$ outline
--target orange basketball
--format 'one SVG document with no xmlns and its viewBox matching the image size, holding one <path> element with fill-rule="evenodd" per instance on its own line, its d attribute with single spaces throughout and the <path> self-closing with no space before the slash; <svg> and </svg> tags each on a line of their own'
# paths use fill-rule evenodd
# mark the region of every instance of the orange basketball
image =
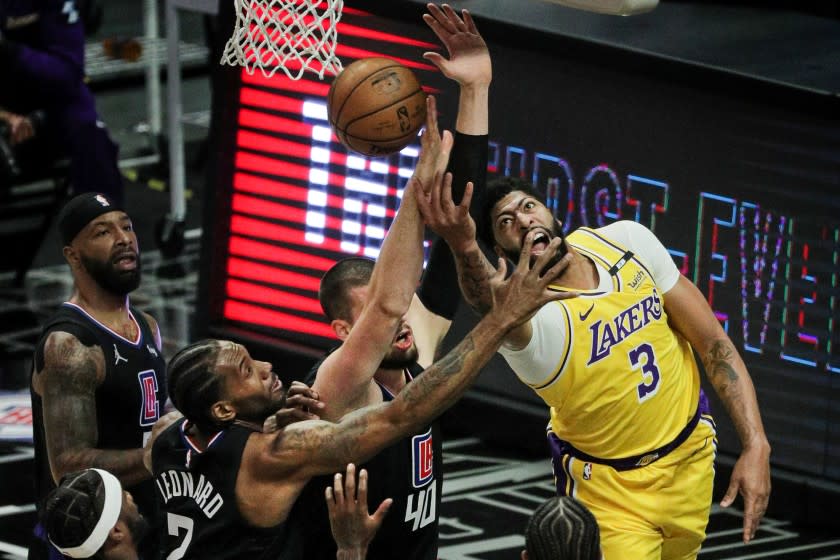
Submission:
<svg viewBox="0 0 840 560">
<path fill-rule="evenodd" d="M 372 57 L 358 60 L 347 66 L 335 79 L 330 88 L 327 99 L 329 120 L 339 139 L 348 149 L 367 156 L 385 156 L 399 151 L 413 140 L 424 123 L 426 116 L 425 94 L 412 70 L 397 62 L 388 58 Z"/>
</svg>

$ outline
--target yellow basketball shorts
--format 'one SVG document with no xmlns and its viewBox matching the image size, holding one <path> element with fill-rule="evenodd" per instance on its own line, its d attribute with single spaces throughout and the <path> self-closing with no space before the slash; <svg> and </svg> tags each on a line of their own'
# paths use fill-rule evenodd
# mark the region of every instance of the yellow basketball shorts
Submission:
<svg viewBox="0 0 840 560">
<path fill-rule="evenodd" d="M 602 464 L 586 462 L 569 455 L 554 456 L 558 493 L 574 496 L 590 509 L 598 521 L 604 560 L 672 560 L 696 558 L 704 538 L 711 505 L 714 475 L 714 459 L 716 452 L 716 434 L 711 416 L 702 415 L 691 435 L 678 447 L 652 464 L 631 470 L 619 471 Z"/>
</svg>

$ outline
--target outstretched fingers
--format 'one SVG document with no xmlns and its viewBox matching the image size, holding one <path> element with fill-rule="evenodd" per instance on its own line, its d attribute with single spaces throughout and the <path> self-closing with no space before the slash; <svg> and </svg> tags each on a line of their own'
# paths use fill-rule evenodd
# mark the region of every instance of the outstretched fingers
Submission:
<svg viewBox="0 0 840 560">
<path fill-rule="evenodd" d="M 468 32 L 478 35 L 479 33 L 476 25 L 469 11 L 464 8 L 461 13 L 465 25 Z"/>
</svg>

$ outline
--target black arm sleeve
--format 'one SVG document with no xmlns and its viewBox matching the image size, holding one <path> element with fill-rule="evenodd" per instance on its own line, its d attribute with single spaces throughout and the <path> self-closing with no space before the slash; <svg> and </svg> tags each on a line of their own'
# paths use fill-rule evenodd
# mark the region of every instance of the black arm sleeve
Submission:
<svg viewBox="0 0 840 560">
<path fill-rule="evenodd" d="M 457 282 L 457 272 L 454 259 L 448 246 L 441 238 L 436 238 L 432 245 L 429 259 L 417 292 L 418 297 L 425 307 L 437 315 L 452 320 L 456 312 L 461 295 Z"/>
<path fill-rule="evenodd" d="M 450 250 L 442 239 L 436 239 L 432 245 L 429 259 L 417 292 L 419 298 L 426 308 L 438 315 L 451 320 L 455 315 L 460 298 L 455 262 Z M 456 203 L 461 202 L 467 181 L 472 181 L 474 185 L 470 211 L 474 219 L 482 204 L 486 180 L 488 135 L 469 135 L 456 132 L 448 169 L 453 175 L 453 198 Z"/>
<path fill-rule="evenodd" d="M 474 187 L 470 210 L 474 220 L 477 218 L 476 213 L 480 211 L 485 193 L 488 153 L 488 135 L 468 135 L 456 131 L 448 169 L 453 175 L 453 199 L 457 204 L 461 201 L 467 182 L 473 181 Z"/>
</svg>

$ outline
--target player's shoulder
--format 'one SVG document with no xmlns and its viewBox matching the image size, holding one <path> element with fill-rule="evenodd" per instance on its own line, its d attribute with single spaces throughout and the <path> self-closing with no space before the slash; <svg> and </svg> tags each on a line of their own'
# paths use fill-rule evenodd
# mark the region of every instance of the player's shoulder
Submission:
<svg viewBox="0 0 840 560">
<path fill-rule="evenodd" d="M 626 241 L 631 242 L 637 235 L 652 235 L 652 233 L 647 227 L 642 224 L 632 220 L 620 220 L 593 230 L 598 234 L 616 241 Z"/>
<path fill-rule="evenodd" d="M 44 353 L 45 359 L 48 363 L 53 360 L 57 360 L 61 365 L 69 365 L 74 363 L 91 359 L 104 359 L 104 354 L 101 347 L 95 344 L 90 344 L 76 333 L 66 330 L 56 329 L 47 333 L 44 342 Z"/>
<path fill-rule="evenodd" d="M 47 335 L 44 343 L 43 366 L 39 374 L 45 374 L 50 379 L 55 378 L 71 384 L 75 387 L 82 387 L 100 383 L 105 377 L 105 357 L 102 348 L 96 344 L 86 345 L 74 334 L 60 330 L 54 330 Z"/>
</svg>

